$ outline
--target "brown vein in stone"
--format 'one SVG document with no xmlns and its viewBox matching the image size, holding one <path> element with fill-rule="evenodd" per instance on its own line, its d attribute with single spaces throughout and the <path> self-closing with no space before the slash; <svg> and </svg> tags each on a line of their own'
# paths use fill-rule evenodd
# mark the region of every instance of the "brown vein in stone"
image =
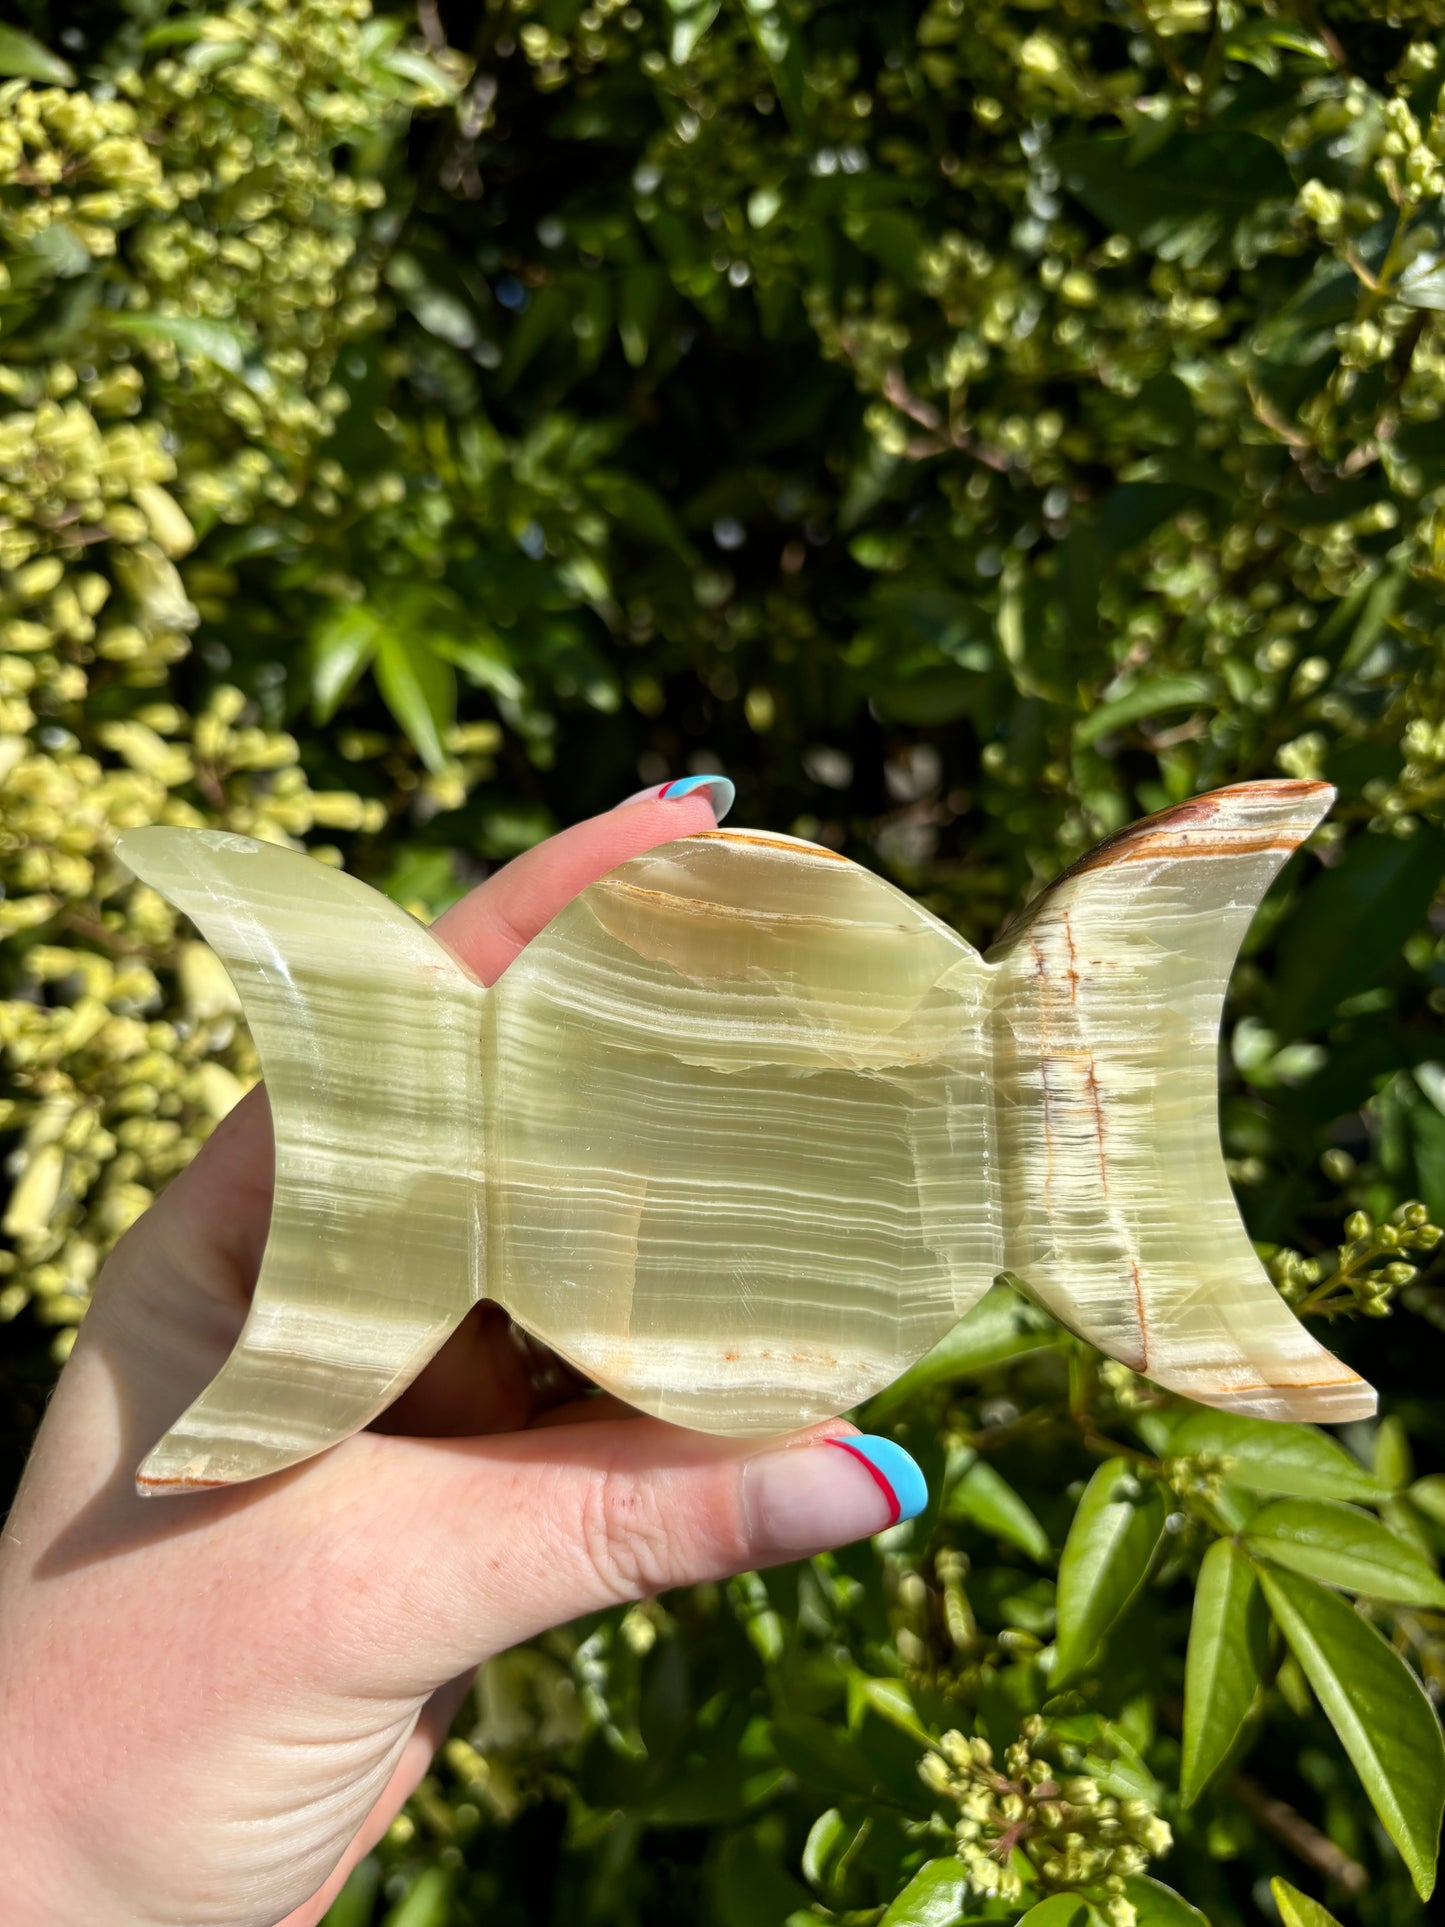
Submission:
<svg viewBox="0 0 1445 1927">
<path fill-rule="evenodd" d="M 1289 1378 L 1278 1378 L 1265 1381 L 1248 1381 L 1220 1380 L 1230 1394 L 1269 1391 L 1288 1392 L 1364 1383 L 1360 1375 L 1342 1366 L 1338 1374 L 1324 1379 L 1304 1380 Z M 1206 1371 L 1219 1372 L 1220 1367 L 1193 1367 L 1196 1374 Z"/>
<path fill-rule="evenodd" d="M 215 1479 L 192 1476 L 159 1477 L 137 1473 L 136 1478 L 137 1486 L 148 1489 L 161 1489 L 172 1488 L 186 1490 L 212 1489 L 226 1486 L 234 1482 L 226 1479 Z"/>
<path fill-rule="evenodd" d="M 1048 1204 L 1052 1192 L 1054 1176 L 1054 1135 L 1052 1127 L 1052 1093 L 1049 1081 L 1048 1069 L 1050 1060 L 1048 1010 L 1049 978 L 1043 950 L 1036 936 L 1031 936 L 1030 943 L 1038 986 L 1038 1052 L 1041 1100 L 1041 1116 L 1046 1154 L 1046 1165 L 1044 1183 L 1044 1200 Z"/>
<path fill-rule="evenodd" d="M 662 903 L 682 912 L 725 918 L 752 923 L 802 925 L 839 929 L 861 929 L 880 934 L 910 935 L 927 928 L 922 925 L 868 923 L 834 916 L 806 915 L 791 911 L 777 911 L 721 903 L 668 890 L 659 890 L 623 882 L 606 875 L 590 888 L 610 894 Z"/>
<path fill-rule="evenodd" d="M 1104 1119 L 1095 1053 L 1086 1046 L 1079 1054 L 1086 1058 L 1087 1066 L 1087 1078 L 1094 1120 L 1101 1185 L 1106 1198 L 1109 1191 Z M 1060 915 L 1059 922 L 1065 937 L 1069 955 L 1068 975 L 1071 1005 L 1077 1005 L 1080 978 L 1077 966 L 1077 953 L 1068 912 Z"/>
<path fill-rule="evenodd" d="M 1051 893 L 1084 874 L 1122 862 L 1157 860 L 1162 857 L 1209 857 L 1292 852 L 1313 829 L 1318 806 L 1335 795 L 1330 784 L 1304 780 L 1269 780 L 1235 785 L 1184 801 L 1122 828 L 1075 861 L 1004 924 L 998 939 L 1014 934 L 1040 913 Z M 1243 822 L 1233 827 L 1226 821 L 1232 810 L 1252 804 L 1299 812 L 1293 820 L 1255 829 Z M 1190 832 L 1209 832 L 1195 837 Z"/>
<path fill-rule="evenodd" d="M 1070 986 L 1070 1004 L 1076 1004 L 1078 999 L 1079 974 L 1077 967 L 1077 954 L 1069 916 L 1066 910 L 1061 916 L 1060 921 L 1068 949 L 1070 961 L 1068 975 Z"/>
<path fill-rule="evenodd" d="M 1299 836 L 1242 832 L 1221 832 L 1217 840 L 1206 842 L 1185 831 L 1156 833 L 1141 839 L 1134 845 L 1112 854 L 1108 860 L 1110 864 L 1159 859 L 1169 857 L 1228 857 L 1277 852 L 1287 854 L 1298 848 Z M 1100 867 L 1086 863 L 1085 869 Z"/>
<path fill-rule="evenodd" d="M 1104 1118 L 1094 1053 L 1087 1050 L 1087 1078 L 1094 1118 L 1101 1186 L 1106 1197 L 1109 1191 L 1108 1173 L 1104 1139 Z"/>
<path fill-rule="evenodd" d="M 690 840 L 719 840 L 727 843 L 748 845 L 775 850 L 790 855 L 819 858 L 846 864 L 852 860 L 840 853 L 802 840 L 784 841 L 758 833 L 718 828 L 697 832 Z"/>
<path fill-rule="evenodd" d="M 1139 1362 L 1136 1369 L 1142 1373 L 1148 1370 L 1149 1350 L 1145 1303 L 1138 1260 L 1131 1255 L 1129 1261 L 1135 1300 L 1136 1318 L 1139 1329 Z"/>
<path fill-rule="evenodd" d="M 1106 1200 L 1110 1191 L 1104 1110 L 1098 1078 L 1096 1054 L 1087 1046 L 1079 1053 L 1086 1059 L 1086 1075 L 1094 1123 L 1101 1190 Z M 1131 1254 L 1128 1260 L 1131 1272 L 1138 1329 L 1139 1363 L 1136 1370 L 1147 1370 L 1149 1351 L 1148 1323 L 1138 1260 Z M 1068 912 L 1064 910 L 1059 918 L 1069 955 L 1070 1004 L 1077 1007 L 1080 981 L 1076 946 Z"/>
</svg>

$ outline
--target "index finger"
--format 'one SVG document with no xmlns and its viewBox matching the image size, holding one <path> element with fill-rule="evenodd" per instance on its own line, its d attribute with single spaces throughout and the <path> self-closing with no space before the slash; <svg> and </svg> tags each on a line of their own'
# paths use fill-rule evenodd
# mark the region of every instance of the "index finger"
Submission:
<svg viewBox="0 0 1445 1927">
<path fill-rule="evenodd" d="M 734 787 L 725 777 L 705 776 L 663 785 L 559 833 L 508 863 L 437 919 L 435 935 L 484 982 L 493 983 L 519 951 L 582 889 L 629 858 L 668 841 L 714 827 L 730 806 Z M 222 1120 L 187 1169 L 174 1179 L 164 1195 L 164 1214 L 180 1259 L 192 1239 L 232 1261 L 248 1279 L 254 1279 L 269 1228 L 274 1168 L 272 1131 L 264 1084 L 259 1084 Z"/>
<path fill-rule="evenodd" d="M 435 932 L 486 984 L 494 981 L 521 949 L 580 891 L 628 859 L 670 840 L 712 828 L 728 813 L 734 786 L 723 776 L 703 776 L 663 785 L 609 811 L 564 830 L 517 857 L 447 911 L 433 927 Z"/>
</svg>

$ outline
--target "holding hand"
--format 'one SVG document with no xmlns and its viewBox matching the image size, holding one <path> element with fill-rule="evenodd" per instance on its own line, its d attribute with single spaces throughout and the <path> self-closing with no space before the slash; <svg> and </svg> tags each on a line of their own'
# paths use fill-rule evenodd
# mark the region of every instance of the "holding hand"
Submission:
<svg viewBox="0 0 1445 1927">
<path fill-rule="evenodd" d="M 517 1641 L 606 1605 L 804 1555 L 872 1533 L 923 1507 L 923 1479 L 902 1449 L 833 1422 L 786 1442 L 721 1440 L 635 1416 L 611 1399 L 578 1396 L 579 1383 L 492 1306 L 479 1306 L 376 1428 L 291 1471 L 225 1491 L 149 1502 L 135 1495 L 135 1465 L 219 1367 L 242 1325 L 269 1223 L 272 1154 L 265 1094 L 257 1089 L 224 1120 L 196 1159 L 115 1249 L 40 1432 L 0 1549 L 0 1824 L 11 1927 L 312 1927 L 423 1774 L 480 1662 Z M 666 786 L 555 837 L 500 871 L 440 919 L 437 932 L 488 983 L 578 890 L 633 855 L 714 825 L 713 800 L 731 789 L 714 777 Z"/>
</svg>

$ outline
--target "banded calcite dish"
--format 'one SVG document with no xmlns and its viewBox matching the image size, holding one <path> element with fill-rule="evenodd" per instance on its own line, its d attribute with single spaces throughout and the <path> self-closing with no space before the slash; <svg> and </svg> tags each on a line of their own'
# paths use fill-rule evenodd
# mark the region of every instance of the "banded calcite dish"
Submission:
<svg viewBox="0 0 1445 1927">
<path fill-rule="evenodd" d="M 653 849 L 583 890 L 488 990 L 425 928 L 364 884 L 296 853 L 225 833 L 149 828 L 123 838 L 123 861 L 195 921 L 231 971 L 258 1043 L 274 1119 L 277 1165 L 272 1225 L 251 1312 L 234 1352 L 215 1379 L 145 1460 L 137 1480 L 146 1493 L 229 1484 L 297 1462 L 369 1423 L 409 1383 L 474 1303 L 487 1297 L 599 1384 L 661 1418 L 725 1434 L 775 1434 L 845 1410 L 884 1386 L 932 1346 L 1005 1270 L 1075 1332 L 1159 1384 L 1236 1412 L 1337 1421 L 1373 1411 L 1371 1389 L 1313 1340 L 1268 1283 L 1231 1198 L 1217 1133 L 1216 1050 L 1223 995 L 1236 950 L 1269 880 L 1327 810 L 1333 792 L 1317 782 L 1258 782 L 1200 797 L 1124 830 L 1044 890 L 984 957 L 899 891 L 836 853 L 782 835 L 719 829 Z"/>
</svg>

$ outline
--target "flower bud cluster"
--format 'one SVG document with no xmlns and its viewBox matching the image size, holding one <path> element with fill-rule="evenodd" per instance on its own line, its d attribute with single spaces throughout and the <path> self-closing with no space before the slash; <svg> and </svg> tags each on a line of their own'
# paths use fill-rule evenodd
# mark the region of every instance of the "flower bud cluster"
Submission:
<svg viewBox="0 0 1445 1927">
<path fill-rule="evenodd" d="M 1265 753 L 1314 772 L 1353 710 L 1333 653 L 1308 647 L 1319 613 L 1390 563 L 1445 581 L 1445 497 L 1394 425 L 1433 422 L 1445 411 L 1445 329 L 1428 288 L 1404 300 L 1410 276 L 1430 275 L 1432 185 L 1442 117 L 1426 103 L 1432 50 L 1406 56 L 1397 75 L 1373 84 L 1326 57 L 1258 46 L 1258 65 L 1295 64 L 1299 107 L 1269 125 L 1282 161 L 1274 189 L 1227 240 L 1110 233 L 1050 144 L 1061 117 L 1117 122 L 1121 202 L 1129 136 L 1153 152 L 1153 120 L 1208 126 L 1238 78 L 1208 98 L 1208 40 L 1261 18 L 1250 5 L 1216 10 L 1195 0 L 1084 4 L 1047 18 L 990 1 L 933 0 L 918 20 L 914 53 L 871 77 L 776 9 L 772 27 L 804 75 L 808 128 L 787 139 L 777 124 L 777 74 L 740 14 L 721 13 L 680 62 L 651 47 L 640 62 L 657 89 L 666 122 L 636 173 L 639 227 L 660 236 L 659 219 L 707 226 L 713 251 L 686 272 L 690 300 L 799 301 L 823 349 L 862 394 L 877 475 L 936 477 L 926 537 L 991 623 L 1018 578 L 1059 539 L 1098 508 L 1100 467 L 1142 481 L 1183 435 L 1238 513 L 1183 511 L 1148 541 L 1148 560 L 1100 595 L 1099 627 L 1124 662 L 1169 661 L 1224 683 L 1228 701 L 1192 732 L 1208 747 L 1177 756 L 1180 771 L 1236 755 L 1288 712 Z M 857 257 L 846 275 L 800 272 L 795 231 L 779 210 L 806 192 L 803 174 L 867 208 L 844 223 Z M 1064 793 L 1064 848 L 1079 851 L 1108 824 L 1073 800 L 1081 769 L 1064 755 L 1042 769 L 1012 758 L 986 788 L 999 816 L 1043 790 Z M 1307 285 L 1310 261 L 1338 270 L 1355 294 L 1324 364 L 1280 290 Z M 1272 398 L 1271 364 L 1330 369 L 1285 409 Z M 914 126 L 921 89 L 950 135 L 942 152 Z M 550 24 L 535 46 L 560 86 L 570 71 Z M 1306 512 L 1271 514 L 1286 469 Z M 1398 239 L 1382 262 L 1377 233 L 1400 214 Z M 1059 397 L 1088 394 L 1087 422 Z M 1366 467 L 1384 486 L 1344 485 Z M 1166 391 L 1177 397 L 1177 421 L 1159 414 Z M 1265 260 L 1287 264 L 1277 281 L 1263 274 Z M 1306 185 L 1286 193 L 1287 168 Z"/>
<path fill-rule="evenodd" d="M 0 1001 L 0 1042 L 12 1095 L 0 1109 L 0 1124 L 18 1136 L 9 1164 L 14 1181 L 2 1227 L 12 1248 L 0 1256 L 0 1320 L 13 1316 L 33 1297 L 43 1320 L 61 1327 L 65 1344 L 105 1251 L 253 1082 L 258 1065 L 227 976 L 209 948 L 195 941 L 178 946 L 178 918 L 152 890 L 126 884 L 108 849 L 118 830 L 156 822 L 195 826 L 215 823 L 274 842 L 297 842 L 318 828 L 377 832 L 386 818 L 381 802 L 309 786 L 294 738 L 250 723 L 242 692 L 222 685 L 194 720 L 170 702 L 150 701 L 96 727 L 94 753 L 67 732 L 42 753 L 17 735 L 0 738 L 5 779 L 0 852 L 8 892 L 0 905 L 0 928 L 13 935 L 45 934 L 25 955 L 35 995 Z"/>
<path fill-rule="evenodd" d="M 1268 1255 L 1267 1268 L 1283 1297 L 1299 1311 L 1331 1316 L 1350 1311 L 1374 1318 L 1389 1316 L 1396 1294 L 1418 1275 L 1418 1266 L 1409 1259 L 1433 1251 L 1445 1236 L 1445 1230 L 1432 1222 L 1426 1205 L 1408 1200 L 1379 1223 L 1365 1210 L 1352 1211 L 1344 1224 L 1345 1240 L 1334 1252 L 1308 1257 L 1290 1248 L 1280 1248 Z"/>
<path fill-rule="evenodd" d="M 383 188 L 343 152 L 452 97 L 463 69 L 398 50 L 400 19 L 373 20 L 369 0 L 244 0 L 194 17 L 194 31 L 85 86 L 0 85 L 0 296 L 23 303 L 93 271 L 106 285 L 63 357 L 42 337 L 0 367 L 0 927 L 13 960 L 0 1013 L 10 1185 L 0 1266 L 0 1321 L 33 1302 L 65 1348 L 104 1252 L 256 1077 L 255 1058 L 219 966 L 201 944 L 186 945 L 172 975 L 178 922 L 152 891 L 131 886 L 111 855 L 117 832 L 151 822 L 221 825 L 275 841 L 298 842 L 318 831 L 378 832 L 388 811 L 378 798 L 312 787 L 293 738 L 265 722 L 239 690 L 222 686 L 189 715 L 161 690 L 204 622 L 224 618 L 236 575 L 196 554 L 199 530 L 295 500 L 343 404 L 331 374 L 341 346 L 380 318 L 365 223 Z M 319 464 L 312 507 L 330 486 L 333 513 L 349 483 L 339 464 Z"/>
<path fill-rule="evenodd" d="M 160 160 L 142 135 L 143 120 L 132 104 L 56 87 L 37 87 L 16 79 L 0 85 L 0 242 L 24 256 L 52 230 L 96 260 L 115 255 L 117 233 L 145 210 L 166 210 L 176 203 Z M 0 290 L 11 284 L 10 270 L 0 265 Z"/>
<path fill-rule="evenodd" d="M 1397 779 L 1371 798 L 1384 816 L 1399 821 L 1426 813 L 1436 816 L 1445 804 L 1445 724 L 1427 716 L 1420 716 L 1407 723 L 1402 735 L 1403 767 Z M 1445 511 L 1440 520 L 1442 578 L 1445 578 Z"/>
<path fill-rule="evenodd" d="M 1172 1830 L 1145 1799 L 1115 1797 L 1088 1773 L 1070 1772 L 1042 1754 L 1048 1740 L 1044 1720 L 1035 1715 L 1023 1722 L 1019 1738 L 1008 1747 L 1000 1764 L 986 1739 L 948 1731 L 920 1764 L 920 1775 L 930 1791 L 957 1808 L 959 1818 L 953 1823 L 957 1854 L 977 1895 L 1016 1902 L 1028 1888 L 1087 1893 L 1114 1927 L 1132 1927 L 1134 1913 L 1123 1893 L 1124 1882 L 1171 1849 Z"/>
</svg>

